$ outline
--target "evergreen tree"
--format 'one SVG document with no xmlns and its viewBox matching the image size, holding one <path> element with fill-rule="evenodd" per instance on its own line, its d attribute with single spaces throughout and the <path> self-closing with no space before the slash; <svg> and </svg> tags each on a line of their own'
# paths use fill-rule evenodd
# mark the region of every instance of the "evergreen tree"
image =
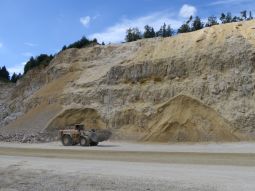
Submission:
<svg viewBox="0 0 255 191">
<path fill-rule="evenodd" d="M 230 12 L 228 12 L 226 16 L 223 12 L 221 15 L 220 19 L 222 23 L 223 24 L 227 23 L 231 23 L 232 21 L 232 16 Z"/>
<path fill-rule="evenodd" d="M 194 31 L 202 29 L 204 26 L 204 25 L 201 20 L 198 16 L 196 16 L 192 23 L 192 25 L 191 30 Z"/>
<path fill-rule="evenodd" d="M 162 27 L 162 37 L 166 37 L 166 24 L 164 23 Z"/>
<path fill-rule="evenodd" d="M 189 21 L 185 21 L 187 22 L 185 23 L 179 28 L 177 32 L 180 33 L 184 33 L 191 32 L 192 31 L 190 26 L 190 22 L 193 20 L 193 16 L 189 16 L 191 17 L 187 20 Z"/>
<path fill-rule="evenodd" d="M 18 77 L 16 73 L 14 72 L 11 78 L 11 82 L 16 83 L 17 80 L 17 76 Z"/>
<path fill-rule="evenodd" d="M 162 29 L 161 27 L 156 33 L 156 37 L 162 37 L 163 36 L 162 33 L 163 35 Z"/>
<path fill-rule="evenodd" d="M 5 66 L 1 67 L 3 68 L 0 67 L 0 80 L 9 81 L 10 79 L 9 73 Z"/>
<path fill-rule="evenodd" d="M 252 20 L 253 18 L 252 12 L 250 11 L 249 10 L 249 15 L 248 20 Z"/>
<path fill-rule="evenodd" d="M 226 20 L 225 23 L 231 23 L 232 19 L 232 16 L 230 12 L 228 12 L 226 16 Z"/>
<path fill-rule="evenodd" d="M 158 32 L 157 30 L 156 36 L 159 37 L 166 37 L 166 24 L 164 23 L 160 28 Z"/>
<path fill-rule="evenodd" d="M 35 65 L 35 60 L 33 56 L 32 56 L 29 61 L 25 64 L 24 69 L 24 71 L 25 75 L 28 71 L 34 67 L 35 67 L 36 63 Z"/>
<path fill-rule="evenodd" d="M 148 25 L 147 24 L 144 28 L 144 31 L 143 38 L 154 38 L 156 35 L 153 27 L 151 27 Z"/>
<path fill-rule="evenodd" d="M 18 75 L 14 72 L 11 78 L 11 82 L 16 83 L 22 76 L 20 72 Z"/>
<path fill-rule="evenodd" d="M 219 24 L 217 20 L 217 17 L 213 16 L 209 16 L 211 17 L 208 17 L 208 20 L 205 26 L 208 27 L 215 26 L 213 25 L 218 25 Z"/>
<path fill-rule="evenodd" d="M 231 21 L 232 22 L 238 22 L 244 20 L 242 18 L 235 16 L 234 16 Z"/>
<path fill-rule="evenodd" d="M 126 42 L 130 42 L 133 41 L 132 28 L 128 28 L 130 29 L 127 29 L 126 33 L 126 37 L 125 38 Z"/>
<path fill-rule="evenodd" d="M 103 47 L 105 44 L 103 41 L 102 43 Z"/>
<path fill-rule="evenodd" d="M 185 23 L 178 29 L 178 33 L 184 33 L 191 32 L 191 28 L 190 28 L 189 24 Z"/>
<path fill-rule="evenodd" d="M 247 10 L 243 10 L 245 11 L 241 11 L 241 12 L 240 15 L 241 13 L 241 17 L 243 20 L 247 20 Z"/>
<path fill-rule="evenodd" d="M 97 39 L 95 37 L 92 41 L 93 43 L 98 44 Z"/>
<path fill-rule="evenodd" d="M 0 67 L 0 80 L 3 80 L 2 67 Z"/>
<path fill-rule="evenodd" d="M 224 23 L 226 18 L 226 15 L 223 13 L 222 12 L 220 19 L 222 23 Z"/>
<path fill-rule="evenodd" d="M 130 42 L 135 41 L 141 39 L 141 33 L 138 28 L 129 28 L 126 33 L 126 37 L 125 38 L 126 42 Z"/>
<path fill-rule="evenodd" d="M 156 36 L 159 37 L 169 37 L 174 35 L 174 31 L 171 27 L 170 25 L 166 25 L 165 22 L 160 28 L 158 32 L 157 30 Z"/>
<path fill-rule="evenodd" d="M 186 23 L 186 24 L 190 24 L 190 23 L 193 19 L 193 18 L 192 14 L 189 19 Z"/>
<path fill-rule="evenodd" d="M 20 72 L 17 77 L 18 79 L 22 78 L 22 74 Z"/>
<path fill-rule="evenodd" d="M 166 37 L 170 37 L 174 35 L 174 31 L 171 27 L 171 25 L 168 25 L 166 31 Z"/>
<path fill-rule="evenodd" d="M 62 51 L 66 50 L 67 48 L 65 44 L 62 49 Z"/>
</svg>

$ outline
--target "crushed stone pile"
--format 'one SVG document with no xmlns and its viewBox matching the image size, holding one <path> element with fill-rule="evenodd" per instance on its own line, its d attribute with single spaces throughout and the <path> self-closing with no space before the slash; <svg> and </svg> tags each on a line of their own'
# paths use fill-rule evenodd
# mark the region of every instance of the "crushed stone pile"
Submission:
<svg viewBox="0 0 255 191">
<path fill-rule="evenodd" d="M 158 108 L 158 111 L 156 115 L 149 123 L 149 133 L 142 140 L 148 141 L 171 142 L 190 142 L 223 141 L 237 141 L 241 139 L 238 135 L 233 132 L 233 129 L 228 121 L 220 116 L 215 110 L 188 96 L 181 95 L 172 99 Z"/>
</svg>

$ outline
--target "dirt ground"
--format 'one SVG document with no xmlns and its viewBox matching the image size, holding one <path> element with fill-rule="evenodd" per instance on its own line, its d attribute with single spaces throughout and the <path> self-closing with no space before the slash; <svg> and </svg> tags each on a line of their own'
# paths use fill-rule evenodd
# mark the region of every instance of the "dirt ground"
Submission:
<svg viewBox="0 0 255 191">
<path fill-rule="evenodd" d="M 96 147 L 80 147 L 79 145 L 70 147 L 63 147 L 61 142 L 41 143 L 34 144 L 16 143 L 0 142 L 0 148 L 26 148 L 49 149 L 73 150 L 90 150 L 111 151 L 135 151 L 140 152 L 144 151 L 153 152 L 190 152 L 221 153 L 255 153 L 255 142 L 245 142 L 223 143 L 215 143 L 211 142 L 197 143 L 182 143 L 168 144 L 158 143 L 134 142 L 106 141 L 101 143 Z"/>
<path fill-rule="evenodd" d="M 217 144 L 213 143 L 199 144 L 176 144 L 172 145 L 162 144 L 144 144 L 134 143 L 106 142 L 98 147 L 63 147 L 58 143 L 36 144 L 24 144 L 0 143 L 0 191 L 55 190 L 83 190 L 90 191 L 123 190 L 132 191 L 137 190 L 146 191 L 151 190 L 192 191 L 238 191 L 242 190 L 251 191 L 255 191 L 255 143 L 237 143 Z"/>
</svg>

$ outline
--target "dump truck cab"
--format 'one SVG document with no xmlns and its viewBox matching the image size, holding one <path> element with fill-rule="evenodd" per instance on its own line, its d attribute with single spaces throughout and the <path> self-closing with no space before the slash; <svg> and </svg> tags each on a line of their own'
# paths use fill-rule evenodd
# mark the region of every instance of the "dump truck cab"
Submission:
<svg viewBox="0 0 255 191">
<path fill-rule="evenodd" d="M 74 127 L 76 130 L 81 131 L 85 129 L 85 126 L 82 124 L 75 124 Z"/>
</svg>

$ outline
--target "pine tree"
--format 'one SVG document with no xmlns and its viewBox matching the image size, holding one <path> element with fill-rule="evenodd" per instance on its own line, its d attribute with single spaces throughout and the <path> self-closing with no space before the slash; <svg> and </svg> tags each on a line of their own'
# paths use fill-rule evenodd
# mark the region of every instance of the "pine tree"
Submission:
<svg viewBox="0 0 255 191">
<path fill-rule="evenodd" d="M 193 20 L 193 16 L 189 16 L 191 17 L 186 21 L 187 22 L 183 24 L 177 31 L 177 33 L 184 33 L 191 32 L 192 31 L 190 26 L 190 22 Z"/>
<path fill-rule="evenodd" d="M 0 80 L 9 81 L 10 79 L 9 73 L 5 66 L 1 67 L 3 68 L 0 67 Z"/>
<path fill-rule="evenodd" d="M 190 28 L 189 24 L 185 23 L 178 29 L 178 33 L 184 33 L 191 32 L 191 28 Z"/>
<path fill-rule="evenodd" d="M 220 19 L 222 23 L 222 24 L 231 23 L 233 19 L 232 20 L 232 16 L 230 12 L 228 12 L 226 16 L 223 12 L 221 15 Z"/>
<path fill-rule="evenodd" d="M 169 37 L 174 35 L 174 31 L 171 27 L 170 25 L 166 25 L 166 23 L 165 23 L 160 27 L 159 31 L 156 32 L 156 36 L 159 37 Z"/>
<path fill-rule="evenodd" d="M 11 82 L 16 83 L 17 81 L 17 77 L 18 77 L 16 73 L 14 72 L 11 78 Z"/>
<path fill-rule="evenodd" d="M 63 51 L 67 49 L 67 46 L 65 44 L 62 48 L 62 52 Z"/>
<path fill-rule="evenodd" d="M 127 29 L 126 33 L 126 37 L 125 38 L 126 42 L 131 42 L 133 40 L 132 35 L 132 28 L 128 28 L 130 29 Z"/>
<path fill-rule="evenodd" d="M 213 25 L 218 25 L 219 24 L 217 20 L 217 17 L 213 16 L 209 16 L 211 17 L 208 17 L 208 20 L 205 26 L 208 27 L 215 26 Z"/>
<path fill-rule="evenodd" d="M 223 13 L 222 12 L 220 19 L 222 23 L 224 23 L 226 18 L 226 15 Z"/>
<path fill-rule="evenodd" d="M 174 35 L 174 31 L 171 27 L 171 25 L 168 25 L 166 31 L 166 37 L 170 37 Z"/>
<path fill-rule="evenodd" d="M 164 23 L 162 27 L 162 37 L 166 37 L 166 24 Z"/>
<path fill-rule="evenodd" d="M 231 21 L 232 22 L 238 22 L 244 20 L 242 18 L 235 16 L 234 16 Z"/>
<path fill-rule="evenodd" d="M 156 32 L 156 37 L 162 37 L 163 35 L 162 26 L 159 30 L 159 31 Z"/>
<path fill-rule="evenodd" d="M 154 38 L 156 35 L 153 27 L 151 27 L 148 25 L 147 24 L 144 28 L 144 31 L 143 38 Z"/>
<path fill-rule="evenodd" d="M 252 20 L 253 18 L 252 12 L 250 10 L 249 12 L 249 16 L 248 20 Z"/>
<path fill-rule="evenodd" d="M 14 83 L 16 83 L 22 76 L 20 72 L 18 75 L 14 72 L 12 76 L 10 81 Z"/>
<path fill-rule="evenodd" d="M 98 44 L 97 39 L 95 37 L 92 41 L 93 43 Z"/>
<path fill-rule="evenodd" d="M 228 12 L 226 16 L 226 22 L 224 23 L 231 23 L 232 19 L 232 16 L 230 12 Z"/>
<path fill-rule="evenodd" d="M 190 23 L 193 19 L 193 18 L 192 14 L 189 19 L 186 23 L 186 24 L 190 24 Z"/>
<path fill-rule="evenodd" d="M 156 36 L 159 37 L 166 37 L 166 24 L 164 23 L 160 28 L 158 32 L 157 30 Z"/>
<path fill-rule="evenodd" d="M 0 80 L 3 80 L 3 74 L 1 66 L 0 69 Z"/>
<path fill-rule="evenodd" d="M 135 41 L 141 39 L 142 36 L 141 33 L 138 28 L 129 28 L 126 33 L 126 37 L 125 38 L 126 42 L 130 42 Z"/>
<path fill-rule="evenodd" d="M 197 15 L 192 23 L 192 25 L 191 30 L 194 31 L 202 29 L 204 26 L 204 25 L 201 20 Z"/>
<path fill-rule="evenodd" d="M 241 12 L 240 15 L 241 13 L 241 17 L 243 20 L 247 20 L 247 10 L 243 10 L 245 11 L 241 11 Z"/>
<path fill-rule="evenodd" d="M 18 79 L 22 78 L 22 74 L 20 72 L 18 75 Z"/>
</svg>

